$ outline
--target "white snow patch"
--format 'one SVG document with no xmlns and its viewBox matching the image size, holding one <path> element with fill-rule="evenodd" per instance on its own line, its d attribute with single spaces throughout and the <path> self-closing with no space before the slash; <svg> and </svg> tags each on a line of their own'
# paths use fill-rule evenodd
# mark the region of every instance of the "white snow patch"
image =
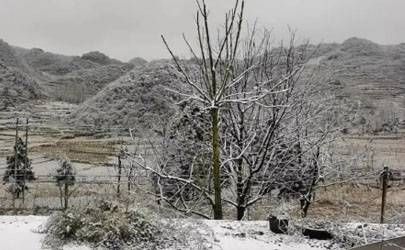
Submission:
<svg viewBox="0 0 405 250">
<path fill-rule="evenodd" d="M 311 240 L 300 237 L 289 235 L 274 234 L 269 229 L 269 225 L 267 221 L 244 221 L 240 222 L 236 221 L 205 221 L 205 223 L 214 233 L 213 238 L 215 250 L 260 250 L 264 249 L 283 250 L 294 250 L 298 249 L 302 250 L 325 249 L 329 249 L 330 242 L 324 241 Z"/>
<path fill-rule="evenodd" d="M 41 225 L 45 223 L 48 217 L 46 216 L 0 216 L 0 240 L 1 244 L 0 248 L 6 250 L 39 250 L 43 249 L 42 247 L 41 240 L 44 235 L 38 232 Z M 90 248 L 83 246 L 66 246 L 63 250 L 90 250 Z"/>
<path fill-rule="evenodd" d="M 0 236 L 1 248 L 10 250 L 29 249 L 41 249 L 41 241 L 42 235 L 34 232 L 33 230 L 37 228 L 45 221 L 46 221 L 46 217 L 38 216 L 0 216 Z"/>
</svg>

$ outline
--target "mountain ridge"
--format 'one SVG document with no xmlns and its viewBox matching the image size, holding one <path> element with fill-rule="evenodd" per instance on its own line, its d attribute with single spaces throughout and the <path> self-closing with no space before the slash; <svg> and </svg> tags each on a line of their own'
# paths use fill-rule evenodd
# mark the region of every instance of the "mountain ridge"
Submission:
<svg viewBox="0 0 405 250">
<path fill-rule="evenodd" d="M 168 64 L 170 60 L 157 60 L 149 62 L 142 58 L 135 57 L 128 62 L 123 62 L 109 57 L 98 51 L 92 51 L 79 56 L 69 56 L 48 52 L 38 48 L 28 49 L 13 47 L 0 39 L 0 59 L 6 67 L 10 67 L 33 79 L 43 94 L 37 96 L 48 96 L 48 98 L 80 104 L 77 110 L 88 111 L 84 106 L 89 104 L 88 100 L 93 100 L 93 104 L 108 105 L 95 101 L 93 97 L 105 98 L 111 89 L 117 89 L 127 79 L 132 79 L 133 87 L 148 96 L 148 86 L 141 85 L 145 82 L 142 77 L 157 85 L 161 85 L 159 81 L 166 81 L 158 74 L 162 73 L 164 77 L 173 77 L 159 66 Z M 340 90 L 335 95 L 351 102 L 362 112 L 364 117 L 372 117 L 368 120 L 378 120 L 378 116 L 388 110 L 396 113 L 401 120 L 405 120 L 405 43 L 394 45 L 381 45 L 366 39 L 352 37 L 340 43 L 324 43 L 317 45 L 308 45 L 309 63 L 319 68 L 319 74 L 330 75 L 330 82 Z M 112 94 L 117 99 L 112 101 L 121 103 L 130 97 L 122 90 L 123 96 Z M 111 121 L 106 121 L 107 125 L 117 121 L 130 124 L 124 120 L 125 114 L 117 116 Z M 131 114 L 141 116 L 149 109 L 153 106 L 137 107 L 139 114 L 135 113 Z M 160 90 L 164 93 L 155 93 L 166 101 L 165 90 Z M 128 91 L 138 98 L 143 98 L 139 94 L 130 89 Z M 80 122 L 79 118 L 87 115 L 78 115 L 74 117 L 76 122 Z M 96 119 L 83 119 L 88 122 L 100 120 Z M 105 107 L 98 109 L 106 112 Z M 151 72 L 156 69 L 158 73 Z M 155 76 L 156 79 L 148 79 Z"/>
</svg>

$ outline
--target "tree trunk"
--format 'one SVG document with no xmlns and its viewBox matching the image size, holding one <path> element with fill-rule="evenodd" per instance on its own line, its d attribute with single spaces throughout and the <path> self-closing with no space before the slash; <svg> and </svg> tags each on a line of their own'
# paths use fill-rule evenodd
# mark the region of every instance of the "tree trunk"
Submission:
<svg viewBox="0 0 405 250">
<path fill-rule="evenodd" d="M 63 207 L 63 194 L 61 185 L 57 185 L 59 186 L 60 200 L 60 205 L 62 209 Z"/>
<path fill-rule="evenodd" d="M 302 218 L 306 218 L 309 207 L 311 203 L 310 201 L 312 197 L 311 197 L 310 193 L 309 195 L 305 197 L 300 199 L 301 214 Z"/>
<path fill-rule="evenodd" d="M 220 157 L 220 149 L 219 126 L 219 112 L 218 108 L 213 108 L 211 111 L 212 133 L 212 166 L 214 190 L 214 206 L 213 204 L 214 219 L 218 220 L 223 219 L 222 205 L 221 190 Z"/>
<path fill-rule="evenodd" d="M 246 207 L 244 206 L 238 206 L 237 209 L 237 220 L 242 220 L 244 216 L 246 209 Z"/>
<path fill-rule="evenodd" d="M 128 170 L 130 171 L 129 172 L 127 180 L 128 181 L 127 184 L 127 188 L 129 194 L 131 190 L 132 172 L 133 172 L 132 168 Z"/>
<path fill-rule="evenodd" d="M 237 193 L 237 220 L 242 220 L 243 216 L 244 218 L 245 209 L 244 205 L 245 201 L 243 193 L 243 185 L 242 168 L 243 160 L 241 159 L 240 158 L 237 162 L 238 166 L 237 167 L 237 181 L 236 185 Z"/>
</svg>

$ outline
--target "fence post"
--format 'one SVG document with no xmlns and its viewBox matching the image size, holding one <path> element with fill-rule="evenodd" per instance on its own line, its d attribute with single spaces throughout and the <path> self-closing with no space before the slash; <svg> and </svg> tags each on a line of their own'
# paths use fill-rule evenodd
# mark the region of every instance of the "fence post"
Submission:
<svg viewBox="0 0 405 250">
<path fill-rule="evenodd" d="M 64 185 L 64 210 L 67 210 L 68 208 L 69 190 L 68 184 L 69 185 L 67 180 L 65 180 Z"/>
<path fill-rule="evenodd" d="M 384 222 L 384 217 L 386 201 L 387 188 L 388 176 L 389 170 L 387 166 L 385 166 L 382 173 L 381 172 L 382 185 L 382 193 L 381 210 L 380 223 L 383 224 Z"/>
<path fill-rule="evenodd" d="M 132 165 L 129 169 L 128 173 L 127 184 L 128 193 L 130 193 L 131 189 L 131 181 L 133 181 L 132 178 L 132 174 L 133 170 L 132 169 Z"/>
<path fill-rule="evenodd" d="M 121 172 L 121 155 L 118 155 L 118 179 L 117 190 L 117 194 L 119 198 L 120 195 L 120 188 Z"/>
</svg>

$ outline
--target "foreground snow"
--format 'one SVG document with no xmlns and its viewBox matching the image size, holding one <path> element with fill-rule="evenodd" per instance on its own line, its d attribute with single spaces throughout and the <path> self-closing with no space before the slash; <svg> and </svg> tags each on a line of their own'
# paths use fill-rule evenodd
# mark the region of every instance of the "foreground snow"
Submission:
<svg viewBox="0 0 405 250">
<path fill-rule="evenodd" d="M 217 245 L 214 244 L 214 249 L 233 250 L 233 249 L 244 250 L 260 250 L 264 249 L 285 250 L 294 250 L 331 249 L 331 242 L 325 241 L 310 240 L 302 237 L 296 237 L 287 235 L 275 234 L 270 231 L 269 228 L 268 222 L 264 221 L 247 221 L 243 222 L 233 221 L 207 221 L 203 222 L 214 232 L 214 241 Z"/>
<path fill-rule="evenodd" d="M 278 235 L 271 233 L 268 229 L 268 225 L 266 221 L 248 222 L 222 221 L 199 221 L 202 225 L 202 230 L 201 234 L 207 239 L 214 250 L 251 250 L 268 249 L 289 250 L 298 249 L 302 250 L 323 249 L 329 249 L 330 242 L 309 240 L 285 235 Z M 10 250 L 37 250 L 41 249 L 41 240 L 44 235 L 39 233 L 38 229 L 48 218 L 44 216 L 0 216 L 0 235 L 1 249 Z M 90 248 L 83 246 L 66 246 L 64 250 L 86 250 Z M 195 223 L 190 220 L 189 223 Z"/>
<path fill-rule="evenodd" d="M 2 249 L 40 249 L 40 242 L 42 235 L 33 232 L 32 230 L 38 228 L 46 219 L 46 217 L 32 216 L 24 216 L 20 217 L 12 216 L 0 216 L 0 237 L 1 245 Z"/>
<path fill-rule="evenodd" d="M 42 249 L 41 244 L 41 240 L 44 235 L 38 232 L 41 225 L 45 223 L 48 217 L 46 216 L 0 216 L 0 235 L 1 249 L 8 250 L 38 250 Z M 64 248 L 66 250 L 87 250 L 91 248 L 80 246 L 69 246 Z"/>
</svg>

